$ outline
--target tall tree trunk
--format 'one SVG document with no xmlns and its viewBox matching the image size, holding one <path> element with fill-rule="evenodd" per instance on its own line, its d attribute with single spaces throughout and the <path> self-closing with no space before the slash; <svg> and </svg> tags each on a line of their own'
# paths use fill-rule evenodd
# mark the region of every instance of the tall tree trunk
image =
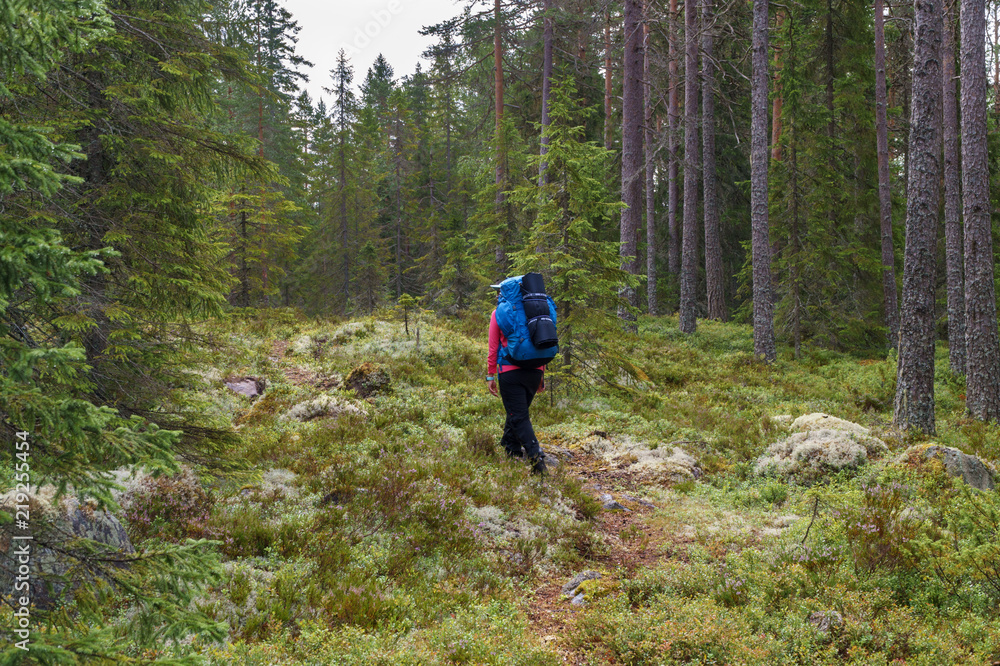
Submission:
<svg viewBox="0 0 1000 666">
<path fill-rule="evenodd" d="M 768 224 L 768 171 L 769 165 L 768 142 L 768 4 L 766 0 L 753 0 L 751 107 L 751 209 L 752 241 L 754 354 L 768 362 L 776 361 L 776 350 L 774 334 L 771 277 L 771 255 Z"/>
<path fill-rule="evenodd" d="M 797 166 L 797 146 L 796 123 L 793 117 L 789 127 L 790 139 L 789 143 L 790 161 L 789 176 L 791 192 L 791 214 L 788 252 L 792 255 L 789 258 L 792 306 L 791 321 L 794 356 L 797 359 L 801 358 L 802 328 L 801 269 L 801 244 L 799 226 L 800 219 L 799 202 L 799 176 Z"/>
<path fill-rule="evenodd" d="M 902 117 L 907 119 L 911 118 L 911 110 L 913 79 L 911 71 L 912 67 L 912 57 L 910 62 L 901 68 L 900 85 L 902 89 Z M 911 156 L 909 138 L 903 144 L 903 200 L 908 200 L 910 161 Z M 914 51 L 912 30 L 908 30 L 904 27 L 901 31 L 901 40 L 905 54 L 910 54 Z M 903 26 L 908 22 L 912 23 L 912 18 L 903 14 Z"/>
<path fill-rule="evenodd" d="M 678 225 L 678 179 L 679 149 L 678 140 L 679 110 L 677 90 L 679 80 L 677 62 L 677 0 L 671 0 L 668 21 L 668 235 L 668 269 L 671 274 L 678 275 L 680 271 L 680 235 Z"/>
<path fill-rule="evenodd" d="M 955 60 L 955 2 L 947 2 L 943 38 L 942 68 L 943 88 L 943 123 L 946 263 L 947 283 L 949 362 L 952 373 L 964 375 L 966 362 L 964 282 L 961 218 L 961 201 L 958 123 Z"/>
<path fill-rule="evenodd" d="M 898 343 L 899 321 L 897 290 L 894 266 L 894 249 L 891 204 L 891 189 L 889 165 L 884 28 L 884 17 L 883 0 L 875 0 L 874 20 L 875 24 L 876 114 L 877 152 L 879 189 L 880 223 L 884 317 L 886 326 L 889 331 L 889 346 L 895 349 Z"/>
<path fill-rule="evenodd" d="M 496 136 L 497 147 L 495 177 L 496 187 L 496 210 L 498 215 L 502 215 L 505 206 L 504 185 L 506 179 L 505 170 L 505 155 L 503 135 L 504 85 L 504 73 L 502 59 L 502 47 L 501 0 L 495 0 L 494 9 L 495 26 L 494 31 L 495 106 Z M 498 266 L 498 271 L 501 275 L 505 270 L 507 261 L 505 245 L 507 241 L 501 236 L 495 251 L 495 259 Z"/>
<path fill-rule="evenodd" d="M 642 0 L 624 0 L 624 57 L 622 123 L 622 199 L 627 207 L 622 213 L 620 230 L 622 269 L 633 275 L 638 274 L 639 264 L 637 254 L 639 225 L 642 218 L 643 188 L 643 83 Z M 622 295 L 629 306 L 636 307 L 638 303 L 635 287 L 627 287 L 622 290 Z M 622 307 L 618 316 L 626 322 L 634 322 L 635 314 Z M 628 328 L 636 330 L 633 323 Z"/>
<path fill-rule="evenodd" d="M 696 0 L 685 0 L 685 135 L 683 220 L 680 289 L 680 330 L 685 333 L 693 333 L 696 329 L 697 306 L 696 301 L 698 252 L 697 234 L 698 178 L 699 159 L 698 122 L 698 20 Z"/>
<path fill-rule="evenodd" d="M 789 270 L 790 293 L 792 306 L 790 316 L 794 358 L 801 359 L 802 329 L 802 296 L 801 272 L 802 266 L 800 224 L 800 176 L 798 169 L 797 125 L 798 109 L 796 104 L 787 126 L 789 161 L 787 169 L 790 193 L 790 217 L 788 246 L 785 250 L 788 254 L 787 263 Z M 794 25 L 790 15 L 788 32 L 789 38 L 785 64 L 788 78 L 791 82 L 797 79 L 797 56 Z M 772 136 L 772 161 L 774 158 L 774 145 Z M 782 155 L 779 149 L 778 158 Z"/>
<path fill-rule="evenodd" d="M 397 301 L 403 293 L 402 277 L 403 271 L 403 253 L 402 249 L 403 235 L 402 178 L 401 163 L 403 147 L 401 137 L 402 128 L 399 116 L 397 115 L 395 124 L 396 144 L 394 154 L 396 185 L 395 197 L 396 201 L 395 246 L 395 287 Z"/>
<path fill-rule="evenodd" d="M 702 0 L 702 88 L 703 192 L 706 282 L 708 318 L 720 321 L 727 320 L 724 291 L 724 279 L 716 184 L 715 125 L 715 97 L 713 0 Z"/>
<path fill-rule="evenodd" d="M 650 43 L 649 10 L 652 0 L 646 0 L 644 24 L 644 73 L 643 77 L 644 87 L 644 143 L 646 182 L 646 227 L 647 249 L 647 307 L 650 315 L 656 315 L 658 310 L 657 291 L 657 277 L 656 260 L 658 247 L 655 217 L 655 175 L 653 101 L 650 80 Z"/>
<path fill-rule="evenodd" d="M 348 248 L 348 226 L 346 180 L 346 129 L 343 122 L 341 126 L 340 149 L 340 184 L 339 191 L 340 195 L 339 208 L 341 240 L 341 250 L 343 254 L 343 308 L 346 313 L 349 306 L 350 292 L 350 264 L 351 254 Z"/>
<path fill-rule="evenodd" d="M 832 0 L 827 0 L 827 7 L 826 26 L 825 30 L 826 38 L 827 77 L 826 82 L 826 103 L 829 116 L 828 119 L 828 138 L 833 139 L 835 135 L 835 107 L 834 103 L 835 65 L 833 19 L 833 13 Z"/>
<path fill-rule="evenodd" d="M 782 114 L 783 98 L 781 94 L 781 65 L 778 52 L 776 49 L 773 56 L 774 68 L 774 98 L 772 104 L 771 160 L 779 163 L 782 158 L 781 148 L 782 120 Z M 775 24 L 776 31 L 780 30 L 786 14 L 779 10 L 776 15 Z"/>
<path fill-rule="evenodd" d="M 896 395 L 893 421 L 900 428 L 915 428 L 931 435 L 935 430 L 934 399 L 934 376 L 936 240 L 940 197 L 941 113 L 941 36 L 942 29 L 941 0 L 915 0 L 914 60 L 910 131 L 910 163 L 906 223 L 906 236 Z"/>
<path fill-rule="evenodd" d="M 540 161 L 538 184 L 541 188 L 546 182 L 547 162 L 545 158 L 549 147 L 549 141 L 548 130 L 550 121 L 549 116 L 550 91 L 553 66 L 554 24 L 551 16 L 552 0 L 543 0 L 543 61 L 542 84 L 541 134 Z"/>
<path fill-rule="evenodd" d="M 985 60 L 985 0 L 961 0 L 961 96 L 962 174 L 965 262 L 967 409 L 973 417 L 982 420 L 1000 419 L 1000 354 L 997 325 L 987 150 L 986 83 Z"/>
<path fill-rule="evenodd" d="M 611 151 L 613 147 L 613 96 L 612 73 L 611 12 L 607 10 L 605 14 L 604 50 L 605 54 L 605 98 L 604 102 L 605 110 L 604 140 L 606 150 Z"/>
<path fill-rule="evenodd" d="M 993 33 L 994 37 L 993 41 L 994 57 L 994 107 L 993 112 L 995 117 L 1000 116 L 1000 9 L 995 2 L 993 5 Z"/>
</svg>

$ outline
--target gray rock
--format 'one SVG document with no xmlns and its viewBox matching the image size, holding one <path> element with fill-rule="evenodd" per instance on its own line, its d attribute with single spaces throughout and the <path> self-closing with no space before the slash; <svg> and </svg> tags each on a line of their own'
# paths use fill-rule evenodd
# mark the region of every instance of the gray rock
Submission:
<svg viewBox="0 0 1000 666">
<path fill-rule="evenodd" d="M 844 625 L 844 621 L 840 613 L 836 611 L 819 611 L 809 614 L 808 621 L 816 627 L 820 632 L 827 633 L 834 629 L 840 628 Z"/>
<path fill-rule="evenodd" d="M 602 506 L 605 510 L 612 511 L 618 510 L 625 511 L 630 511 L 630 510 L 618 502 L 614 500 L 610 494 L 603 494 L 599 497 L 602 502 Z"/>
<path fill-rule="evenodd" d="M 546 446 L 544 453 L 548 463 L 550 458 L 554 458 L 560 460 L 569 460 L 574 458 L 575 454 L 571 450 L 564 447 L 552 446 Z"/>
<path fill-rule="evenodd" d="M 575 606 L 580 606 L 585 605 L 585 596 L 582 592 L 573 597 L 570 603 Z"/>
<path fill-rule="evenodd" d="M 909 448 L 898 458 L 897 462 L 935 459 L 941 462 L 949 475 L 960 478 L 971 487 L 981 490 L 993 490 L 996 486 L 995 479 L 997 473 L 978 457 L 964 453 L 958 449 L 935 444 L 919 444 Z"/>
<path fill-rule="evenodd" d="M 655 504 L 647 500 L 639 498 L 629 495 L 623 495 L 628 500 L 649 508 L 656 508 Z"/>
<path fill-rule="evenodd" d="M 261 395 L 266 387 L 266 383 L 264 379 L 249 377 L 235 378 L 224 381 L 225 386 L 238 394 L 253 398 Z"/>
<path fill-rule="evenodd" d="M 599 572 L 591 570 L 587 570 L 576 575 L 562 587 L 562 595 L 572 596 L 581 583 L 587 580 L 599 579 L 603 577 Z"/>
<path fill-rule="evenodd" d="M 62 596 L 70 597 L 73 588 L 85 578 L 106 577 L 116 568 L 127 566 L 128 556 L 136 553 L 125 530 L 116 517 L 87 503 L 81 503 L 74 497 L 65 497 L 57 503 L 54 499 L 54 489 L 44 487 L 28 494 L 32 540 L 28 541 L 13 538 L 28 533 L 10 524 L 0 529 L 0 587 L 11 591 L 19 565 L 18 556 L 24 543 L 31 544 L 28 559 L 29 593 L 33 604 L 42 609 L 53 609 Z M 10 492 L 0 497 L 0 509 L 14 515 L 17 502 L 17 493 Z M 72 582 L 65 577 L 72 567 L 77 571 Z M 95 566 L 79 566 L 86 561 L 92 562 Z M 80 544 L 78 540 L 87 540 L 89 545 Z"/>
</svg>

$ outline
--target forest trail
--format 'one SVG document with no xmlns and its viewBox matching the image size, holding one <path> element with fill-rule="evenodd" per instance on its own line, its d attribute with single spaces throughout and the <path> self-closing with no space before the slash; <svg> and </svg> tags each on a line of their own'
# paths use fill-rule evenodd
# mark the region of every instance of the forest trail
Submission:
<svg viewBox="0 0 1000 666">
<path fill-rule="evenodd" d="M 612 582 L 633 576 L 643 570 L 655 567 L 671 559 L 686 560 L 686 545 L 695 540 L 693 536 L 672 533 L 652 518 L 661 507 L 655 503 L 639 499 L 644 496 L 644 485 L 632 474 L 582 452 L 570 456 L 560 457 L 560 473 L 578 478 L 584 483 L 583 490 L 603 504 L 601 497 L 609 495 L 626 509 L 602 510 L 594 519 L 595 530 L 603 540 L 604 548 L 588 556 L 579 571 L 591 569 L 601 572 L 604 580 Z M 589 603 L 573 606 L 561 590 L 569 578 L 564 572 L 543 578 L 526 606 L 531 630 L 543 645 L 555 650 L 567 664 L 584 665 L 585 657 L 568 639 L 579 634 L 574 630 L 576 623 L 586 614 Z"/>
</svg>

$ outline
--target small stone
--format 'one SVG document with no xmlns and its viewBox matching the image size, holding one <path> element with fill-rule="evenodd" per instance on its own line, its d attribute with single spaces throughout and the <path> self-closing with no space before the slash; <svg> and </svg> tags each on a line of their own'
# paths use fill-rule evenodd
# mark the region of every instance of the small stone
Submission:
<svg viewBox="0 0 1000 666">
<path fill-rule="evenodd" d="M 625 499 L 636 503 L 649 508 L 656 508 L 655 504 L 647 500 L 628 495 L 624 495 Z"/>
<path fill-rule="evenodd" d="M 365 362 L 353 370 L 344 381 L 346 387 L 354 390 L 359 397 L 366 398 L 376 393 L 388 390 L 390 386 L 391 380 L 389 373 L 383 366 L 369 362 Z"/>
<path fill-rule="evenodd" d="M 248 376 L 240 378 L 232 378 L 224 382 L 225 386 L 236 393 L 244 396 L 253 398 L 262 394 L 266 386 L 265 380 Z"/>
<path fill-rule="evenodd" d="M 585 604 L 585 596 L 582 592 L 573 597 L 570 603 L 575 606 L 581 606 Z"/>
<path fill-rule="evenodd" d="M 818 611 L 810 614 L 807 620 L 812 624 L 822 633 L 828 633 L 833 629 L 840 628 L 845 623 L 840 613 L 836 611 Z"/>
<path fill-rule="evenodd" d="M 591 570 L 587 570 L 576 575 L 562 587 L 562 594 L 571 597 L 583 581 L 599 579 L 603 576 L 599 572 Z"/>
</svg>

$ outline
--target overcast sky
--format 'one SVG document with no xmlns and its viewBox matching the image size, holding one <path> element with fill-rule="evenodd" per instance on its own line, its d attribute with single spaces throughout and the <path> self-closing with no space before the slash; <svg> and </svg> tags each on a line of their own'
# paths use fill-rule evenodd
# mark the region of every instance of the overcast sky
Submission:
<svg viewBox="0 0 1000 666">
<path fill-rule="evenodd" d="M 464 2 L 456 5 L 456 0 L 283 0 L 284 6 L 290 11 L 300 27 L 297 52 L 315 65 L 307 72 L 310 79 L 306 86 L 315 103 L 322 95 L 330 104 L 331 96 L 322 92 L 322 87 L 330 85 L 329 71 L 334 67 L 338 51 L 342 48 L 346 50 L 354 67 L 356 85 L 360 83 L 377 55 L 381 52 L 393 68 L 397 79 L 413 72 L 421 54 L 434 40 L 417 33 L 422 26 L 434 24 L 460 14 Z"/>
</svg>

